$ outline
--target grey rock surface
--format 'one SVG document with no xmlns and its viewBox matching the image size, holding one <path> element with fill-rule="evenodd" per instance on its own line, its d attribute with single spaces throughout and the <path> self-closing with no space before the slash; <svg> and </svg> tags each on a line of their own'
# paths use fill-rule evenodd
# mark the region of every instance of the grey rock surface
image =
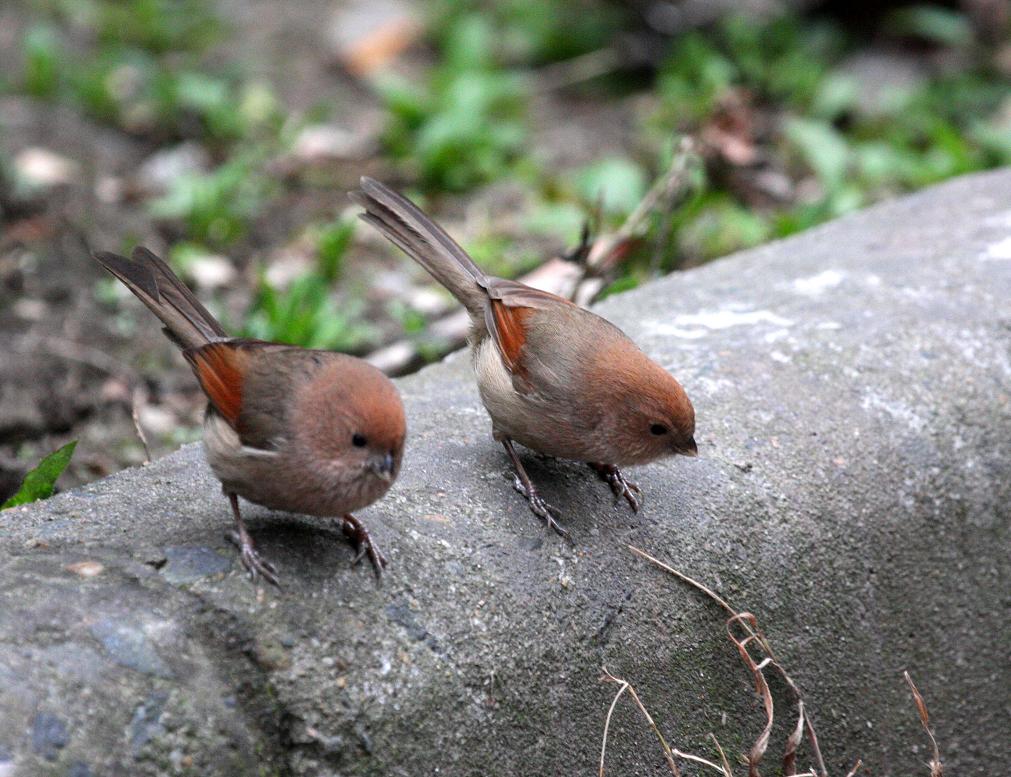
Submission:
<svg viewBox="0 0 1011 777">
<path fill-rule="evenodd" d="M 1006 763 L 1009 726 L 1009 614 L 1011 481 L 1011 171 L 967 177 L 608 300 L 598 308 L 682 380 L 697 405 L 700 458 L 662 462 L 633 472 L 645 493 L 644 510 L 633 516 L 582 465 L 527 457 L 532 474 L 574 535 L 573 546 L 544 530 L 513 491 L 462 354 L 400 382 L 409 415 L 410 439 L 401 479 L 385 500 L 362 514 L 393 563 L 380 588 L 366 567 L 351 568 L 352 551 L 333 524 L 249 507 L 247 517 L 261 549 L 283 572 L 284 590 L 255 590 L 224 539 L 230 512 L 197 446 L 36 505 L 0 513 L 0 775 L 595 775 L 605 716 L 617 687 L 600 682 L 602 667 L 632 682 L 669 742 L 711 758 L 713 731 L 732 758 L 748 748 L 763 726 L 762 710 L 714 604 L 627 550 L 633 543 L 716 589 L 737 607 L 754 612 L 807 699 L 830 771 L 841 776 L 858 756 L 872 775 L 926 775 L 927 744 L 900 673 L 908 668 L 923 692 L 951 775 L 996 774 Z M 668 774 L 652 734 L 627 697 L 615 707 L 607 755 L 608 775 Z M 778 719 L 764 772 L 776 773 L 791 713 L 782 683 L 773 681 Z"/>
</svg>

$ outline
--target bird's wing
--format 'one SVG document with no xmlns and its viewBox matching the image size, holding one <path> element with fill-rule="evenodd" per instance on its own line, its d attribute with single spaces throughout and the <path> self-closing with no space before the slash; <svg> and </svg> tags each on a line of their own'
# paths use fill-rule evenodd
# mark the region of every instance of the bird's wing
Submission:
<svg viewBox="0 0 1011 777">
<path fill-rule="evenodd" d="M 536 383 L 531 382 L 532 361 L 529 349 L 525 347 L 529 336 L 533 333 L 532 324 L 538 311 L 558 311 L 563 319 L 578 307 L 562 297 L 530 287 L 522 283 L 496 278 L 489 278 L 487 289 L 489 302 L 485 309 L 485 324 L 495 343 L 503 362 L 513 377 L 514 387 L 523 394 L 536 390 Z M 544 320 L 542 315 L 536 320 Z"/>
<path fill-rule="evenodd" d="M 184 351 L 212 407 L 237 433 L 243 446 L 270 452 L 282 447 L 288 436 L 286 415 L 296 383 L 306 375 L 302 363 L 312 364 L 311 352 L 285 345 L 253 340 L 236 339 L 212 343 Z"/>
</svg>

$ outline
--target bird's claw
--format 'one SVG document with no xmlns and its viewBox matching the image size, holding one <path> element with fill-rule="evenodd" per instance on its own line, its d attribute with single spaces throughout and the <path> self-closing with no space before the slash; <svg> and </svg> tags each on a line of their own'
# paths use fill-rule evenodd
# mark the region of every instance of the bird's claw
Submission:
<svg viewBox="0 0 1011 777">
<path fill-rule="evenodd" d="M 231 531 L 227 537 L 239 548 L 241 561 L 247 572 L 251 581 L 255 583 L 260 576 L 275 587 L 280 588 L 278 573 L 276 568 L 272 563 L 261 557 L 249 537 L 243 538 L 238 531 Z"/>
<path fill-rule="evenodd" d="M 642 492 L 640 487 L 634 482 L 626 478 L 617 467 L 606 465 L 592 465 L 599 475 L 610 487 L 617 501 L 623 498 L 627 501 L 633 512 L 637 513 L 641 505 Z"/>
<path fill-rule="evenodd" d="M 378 548 L 367 529 L 360 522 L 344 517 L 343 533 L 355 546 L 357 552 L 351 564 L 356 566 L 367 556 L 374 569 L 377 579 L 381 579 L 382 573 L 388 562 L 386 558 Z"/>
<path fill-rule="evenodd" d="M 570 534 L 555 520 L 561 517 L 561 512 L 551 505 L 531 486 L 527 486 L 517 474 L 514 478 L 514 488 L 527 499 L 531 511 L 537 516 L 546 522 L 546 524 L 558 534 L 566 539 L 570 539 Z"/>
</svg>

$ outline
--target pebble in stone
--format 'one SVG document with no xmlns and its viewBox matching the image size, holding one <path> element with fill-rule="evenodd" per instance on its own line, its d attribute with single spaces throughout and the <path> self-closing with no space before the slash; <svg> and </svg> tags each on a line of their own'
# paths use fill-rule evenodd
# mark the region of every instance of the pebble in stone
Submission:
<svg viewBox="0 0 1011 777">
<path fill-rule="evenodd" d="M 13 777 L 15 766 L 13 753 L 2 746 L 0 746 L 0 777 Z"/>
<path fill-rule="evenodd" d="M 173 584 L 182 584 L 191 583 L 211 575 L 227 572 L 231 568 L 232 562 L 209 548 L 198 546 L 174 546 L 163 549 L 167 562 L 161 572 L 167 581 Z"/>
<path fill-rule="evenodd" d="M 31 738 L 33 751 L 47 760 L 55 761 L 59 751 L 65 747 L 69 741 L 69 736 L 65 722 L 54 714 L 42 712 L 36 715 L 32 724 Z"/>
<path fill-rule="evenodd" d="M 139 672 L 165 678 L 171 678 L 174 674 L 157 653 L 140 627 L 107 618 L 97 622 L 91 626 L 91 633 L 102 645 L 116 663 Z"/>
<path fill-rule="evenodd" d="M 148 742 L 165 732 L 161 722 L 161 717 L 169 697 L 168 692 L 159 691 L 152 694 L 140 705 L 136 709 L 130 725 L 130 744 L 134 754 L 138 753 Z"/>
</svg>

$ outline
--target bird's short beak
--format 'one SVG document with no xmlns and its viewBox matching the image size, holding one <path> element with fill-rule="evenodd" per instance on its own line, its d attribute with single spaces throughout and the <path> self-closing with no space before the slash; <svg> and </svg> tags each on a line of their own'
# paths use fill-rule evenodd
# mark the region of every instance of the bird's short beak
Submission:
<svg viewBox="0 0 1011 777">
<path fill-rule="evenodd" d="M 694 438 L 690 438 L 685 447 L 679 451 L 683 455 L 690 457 L 698 457 L 698 448 Z"/>
<path fill-rule="evenodd" d="M 388 452 L 383 455 L 373 457 L 370 461 L 369 468 L 377 475 L 381 478 L 390 482 L 393 478 L 395 466 L 395 460 L 392 452 Z"/>
</svg>

